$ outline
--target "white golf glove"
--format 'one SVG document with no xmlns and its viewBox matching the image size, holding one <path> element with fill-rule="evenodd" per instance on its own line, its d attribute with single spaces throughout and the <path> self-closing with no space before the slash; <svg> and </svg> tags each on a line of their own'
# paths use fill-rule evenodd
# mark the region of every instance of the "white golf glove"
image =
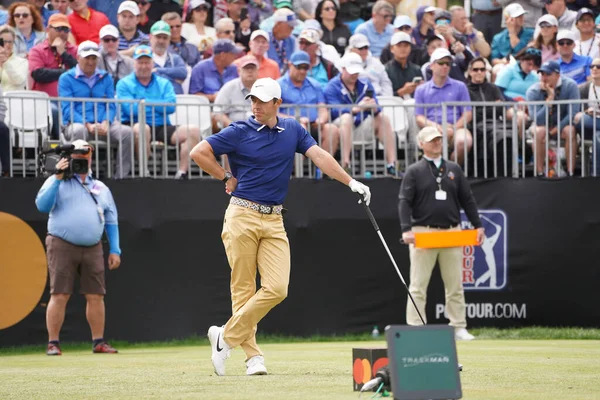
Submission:
<svg viewBox="0 0 600 400">
<path fill-rule="evenodd" d="M 354 179 L 352 179 L 349 183 L 349 187 L 353 192 L 358 193 L 363 196 L 364 199 L 367 206 L 371 203 L 370 202 L 371 195 L 369 187 L 358 181 Z M 361 200 L 359 200 L 359 205 L 361 202 Z"/>
</svg>

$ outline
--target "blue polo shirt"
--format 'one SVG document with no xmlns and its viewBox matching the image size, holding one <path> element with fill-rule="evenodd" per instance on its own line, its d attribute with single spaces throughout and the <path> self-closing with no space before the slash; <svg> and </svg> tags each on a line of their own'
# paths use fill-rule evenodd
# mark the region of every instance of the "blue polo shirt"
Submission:
<svg viewBox="0 0 600 400">
<path fill-rule="evenodd" d="M 591 75 L 590 66 L 592 62 L 591 57 L 579 55 L 574 52 L 571 62 L 568 63 L 564 62 L 561 57 L 560 64 L 560 70 L 561 76 L 565 76 L 570 78 L 574 80 L 577 84 L 581 84 L 587 82 L 587 77 Z"/>
<path fill-rule="evenodd" d="M 97 244 L 101 239 L 106 224 L 112 253 L 120 254 L 118 238 L 111 237 L 109 226 L 118 224 L 118 214 L 112 195 L 108 187 L 102 182 L 92 178 L 91 174 L 86 177 L 84 184 L 90 192 L 83 188 L 79 175 L 75 175 L 72 179 L 59 181 L 54 174 L 45 181 L 35 200 L 38 210 L 42 212 L 49 212 L 48 233 L 72 244 L 79 246 L 91 246 Z M 104 221 L 102 221 L 98 211 L 99 206 L 104 212 Z M 90 191 L 98 203 L 98 206 L 91 197 Z"/>
<path fill-rule="evenodd" d="M 283 104 L 310 105 L 321 104 L 325 104 L 325 98 L 319 82 L 309 77 L 304 80 L 301 89 L 293 84 L 288 73 L 277 81 L 281 87 Z M 310 122 L 315 122 L 318 117 L 318 108 L 314 107 L 309 108 L 301 107 L 296 108 L 288 107 L 281 107 L 280 112 L 284 114 L 296 116 L 296 110 L 300 110 L 300 116 L 309 118 Z"/>
<path fill-rule="evenodd" d="M 370 20 L 359 25 L 354 32 L 355 34 L 359 33 L 365 35 L 368 39 L 370 44 L 369 49 L 374 57 L 379 58 L 383 50 L 390 42 L 391 38 L 394 33 L 394 28 L 392 24 L 387 24 L 383 32 L 382 33 L 378 33 L 371 18 Z"/>
<path fill-rule="evenodd" d="M 277 62 L 281 71 L 286 67 L 290 57 L 294 52 L 296 48 L 296 43 L 295 39 L 293 35 L 291 35 L 287 38 L 281 41 L 277 41 L 274 36 L 273 33 L 269 31 L 270 39 L 270 46 L 267 53 L 267 57 Z"/>
<path fill-rule="evenodd" d="M 238 182 L 236 189 L 232 194 L 237 197 L 266 205 L 274 205 L 283 204 L 287 192 L 294 161 L 295 153 L 305 154 L 307 150 L 316 144 L 315 139 L 293 118 L 278 119 L 278 124 L 272 129 L 256 121 L 253 116 L 244 121 L 234 122 L 217 134 L 210 136 L 206 139 L 211 146 L 216 156 L 227 154 L 233 176 L 237 178 Z"/>
<path fill-rule="evenodd" d="M 442 87 L 435 85 L 432 79 L 417 88 L 415 94 L 415 115 L 423 115 L 430 120 L 442 125 L 442 106 L 437 106 L 424 108 L 423 105 L 440 104 L 446 102 L 471 102 L 468 90 L 465 84 L 459 81 L 448 77 L 446 81 Z M 449 106 L 447 109 L 447 122 L 452 124 L 459 120 L 465 111 L 471 111 L 471 106 Z"/>
<path fill-rule="evenodd" d="M 505 57 L 510 54 L 515 55 L 531 41 L 533 37 L 534 29 L 525 27 L 521 31 L 518 36 L 520 40 L 515 48 L 511 48 L 509 34 L 507 29 L 505 29 L 493 37 L 492 44 L 491 60 Z"/>
<path fill-rule="evenodd" d="M 494 83 L 502 90 L 505 97 L 511 100 L 521 96 L 524 100 L 528 88 L 539 81 L 539 76 L 533 69 L 529 74 L 525 75 L 517 62 L 507 66 L 500 71 Z"/>
<path fill-rule="evenodd" d="M 236 66 L 232 64 L 225 68 L 222 75 L 218 71 L 213 57 L 211 57 L 198 63 L 192 70 L 190 79 L 189 94 L 194 94 L 198 93 L 211 94 L 217 93 L 225 83 L 238 77 L 238 74 Z"/>
</svg>

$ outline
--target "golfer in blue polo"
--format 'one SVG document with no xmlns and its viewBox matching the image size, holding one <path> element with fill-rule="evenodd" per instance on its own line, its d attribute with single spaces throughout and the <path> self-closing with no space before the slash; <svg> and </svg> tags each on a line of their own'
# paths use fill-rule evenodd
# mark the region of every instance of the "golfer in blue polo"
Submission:
<svg viewBox="0 0 600 400">
<path fill-rule="evenodd" d="M 282 204 L 287 194 L 295 153 L 300 153 L 311 159 L 315 165 L 332 178 L 350 187 L 352 191 L 363 195 L 368 206 L 371 192 L 367 186 L 351 178 L 330 154 L 318 146 L 314 139 L 296 120 L 291 118 L 281 119 L 277 117 L 281 103 L 281 86 L 270 77 L 256 80 L 246 98 L 250 98 L 253 115 L 246 120 L 232 123 L 229 127 L 199 143 L 191 152 L 191 157 L 199 167 L 215 178 L 224 181 L 226 193 L 231 194 L 230 204 L 226 211 L 222 234 L 222 238 L 231 270 L 231 280 L 232 316 L 223 327 L 211 326 L 207 334 L 212 347 L 212 361 L 216 375 L 225 375 L 225 362 L 233 348 L 240 346 L 246 354 L 246 375 L 267 375 L 263 354 L 257 344 L 255 336 L 258 322 L 275 306 L 287 297 L 290 274 L 290 249 L 282 217 Z M 232 172 L 224 170 L 215 157 L 227 154 Z M 256 277 L 257 269 L 261 277 L 261 288 L 256 291 Z"/>
</svg>

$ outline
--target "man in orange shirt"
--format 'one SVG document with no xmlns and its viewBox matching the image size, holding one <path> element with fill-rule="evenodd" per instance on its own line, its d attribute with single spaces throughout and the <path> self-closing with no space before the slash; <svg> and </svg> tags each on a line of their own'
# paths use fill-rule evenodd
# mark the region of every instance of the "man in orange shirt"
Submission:
<svg viewBox="0 0 600 400">
<path fill-rule="evenodd" d="M 99 32 L 103 26 L 110 24 L 108 17 L 104 14 L 88 7 L 88 0 L 72 0 L 70 3 L 70 7 L 73 11 L 68 17 L 72 33 L 76 41 L 77 45 L 86 40 L 90 40 L 96 43 L 100 43 Z"/>
<path fill-rule="evenodd" d="M 259 61 L 258 78 L 271 78 L 275 80 L 279 79 L 281 75 L 280 73 L 279 66 L 277 62 L 268 58 L 266 54 L 269 48 L 270 38 L 268 33 L 262 30 L 255 30 L 251 35 L 249 44 L 250 50 L 249 54 L 254 56 Z"/>
</svg>

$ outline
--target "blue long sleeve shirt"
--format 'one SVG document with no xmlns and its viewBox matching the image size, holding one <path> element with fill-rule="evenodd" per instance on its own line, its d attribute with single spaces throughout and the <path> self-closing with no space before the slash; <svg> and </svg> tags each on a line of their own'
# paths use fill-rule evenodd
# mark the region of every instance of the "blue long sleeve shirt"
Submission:
<svg viewBox="0 0 600 400">
<path fill-rule="evenodd" d="M 92 178 L 90 173 L 83 184 L 78 174 L 68 180 L 58 180 L 55 175 L 48 178 L 39 191 L 35 201 L 37 207 L 40 212 L 49 213 L 48 228 L 48 233 L 65 241 L 78 246 L 92 246 L 100 242 L 105 226 L 110 245 L 110 253 L 121 254 L 119 241 L 118 226 L 118 215 L 115 203 L 109 188 L 102 182 Z M 93 195 L 97 202 L 92 199 Z"/>
<path fill-rule="evenodd" d="M 546 125 L 546 113 L 548 113 L 549 121 L 550 125 L 556 125 L 558 116 L 560 109 L 560 115 L 561 121 L 567 118 L 572 119 L 579 110 L 579 105 L 562 104 L 559 106 L 555 105 L 549 106 L 546 104 L 542 105 L 528 105 L 529 114 L 537 125 Z M 559 91 L 558 96 L 555 95 L 555 101 L 564 100 L 576 100 L 580 99 L 580 94 L 578 86 L 572 79 L 565 77 L 561 77 L 555 92 Z M 538 82 L 531 86 L 526 93 L 526 101 L 545 101 L 547 97 L 546 92 L 540 89 L 540 83 Z"/>
<path fill-rule="evenodd" d="M 97 70 L 93 76 L 89 78 L 82 74 L 80 69 L 77 66 L 61 75 L 58 82 L 58 94 L 60 97 L 73 98 L 114 99 L 114 83 L 112 77 L 107 71 L 101 70 Z M 85 102 L 85 112 L 84 113 L 83 102 L 75 102 L 61 101 L 62 119 L 65 124 L 76 123 L 92 123 L 107 121 L 114 122 L 116 111 L 115 103 L 103 103 Z"/>
<path fill-rule="evenodd" d="M 342 82 L 340 74 L 331 80 L 326 87 L 324 92 L 326 103 L 332 105 L 339 105 L 343 104 L 349 106 L 340 108 L 335 107 L 331 108 L 331 117 L 333 121 L 343 114 L 347 113 L 351 113 L 351 109 L 359 103 L 363 98 L 367 96 L 367 91 L 371 91 L 370 95 L 377 103 L 377 100 L 374 88 L 368 80 L 358 80 L 355 87 L 356 99 L 354 99 Z M 364 110 L 354 115 L 354 127 L 358 126 L 371 115 L 371 109 L 365 108 Z M 381 108 L 379 107 L 372 112 L 376 115 L 381 112 Z"/>
<path fill-rule="evenodd" d="M 146 86 L 139 82 L 134 72 L 120 80 L 117 84 L 116 90 L 118 99 L 133 100 L 145 100 L 146 104 L 146 123 L 152 126 L 171 125 L 170 120 L 168 115 L 175 112 L 176 95 L 172 83 L 167 79 L 153 74 L 150 83 Z M 122 112 L 121 118 L 121 122 L 126 123 L 138 123 L 138 104 L 123 103 L 121 108 Z"/>
</svg>

